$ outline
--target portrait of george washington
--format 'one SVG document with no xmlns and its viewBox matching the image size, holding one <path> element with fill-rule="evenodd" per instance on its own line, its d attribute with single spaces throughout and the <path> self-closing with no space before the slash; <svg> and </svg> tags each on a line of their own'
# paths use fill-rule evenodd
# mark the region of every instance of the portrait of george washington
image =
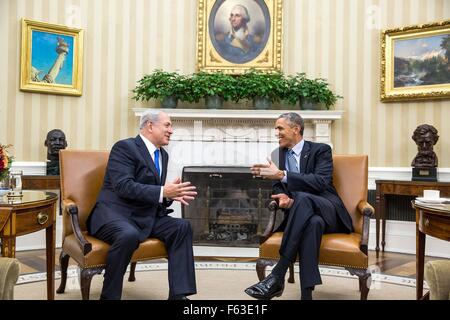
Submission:
<svg viewBox="0 0 450 320">
<path fill-rule="evenodd" d="M 270 35 L 271 30 L 270 15 L 267 6 L 263 0 L 217 0 L 213 5 L 208 22 L 211 41 L 218 54 L 224 59 L 232 63 L 239 64 L 243 64 L 252 61 L 262 52 L 266 45 Z"/>
</svg>

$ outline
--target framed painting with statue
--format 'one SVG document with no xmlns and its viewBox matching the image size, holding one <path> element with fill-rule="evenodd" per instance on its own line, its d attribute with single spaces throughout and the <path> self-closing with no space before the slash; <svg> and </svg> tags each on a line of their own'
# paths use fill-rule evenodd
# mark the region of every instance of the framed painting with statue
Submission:
<svg viewBox="0 0 450 320">
<path fill-rule="evenodd" d="M 450 20 L 386 30 L 382 31 L 381 46 L 381 100 L 386 102 L 393 101 L 446 98 L 450 98 Z"/>
<path fill-rule="evenodd" d="M 46 23 L 44 22 L 22 19 L 22 38 L 21 57 L 20 90 L 25 91 L 80 96 L 82 93 L 82 69 L 83 47 L 83 30 L 60 25 Z"/>
<path fill-rule="evenodd" d="M 226 73 L 239 74 L 251 68 L 270 71 L 280 71 L 282 67 L 282 50 L 281 46 L 282 40 L 282 0 L 199 0 L 198 15 L 197 46 L 197 66 L 199 71 L 221 71 Z"/>
</svg>

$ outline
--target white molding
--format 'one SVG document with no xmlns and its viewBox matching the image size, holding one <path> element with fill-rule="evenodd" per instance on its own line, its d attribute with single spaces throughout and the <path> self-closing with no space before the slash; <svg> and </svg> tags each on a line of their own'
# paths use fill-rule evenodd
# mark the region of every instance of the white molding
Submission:
<svg viewBox="0 0 450 320">
<path fill-rule="evenodd" d="M 11 171 L 22 171 L 24 175 L 45 175 L 46 173 L 46 162 L 32 162 L 18 161 L 14 161 L 12 164 Z"/>
<path fill-rule="evenodd" d="M 337 120 L 341 119 L 345 111 L 343 110 L 285 110 L 240 110 L 218 109 L 157 109 L 165 112 L 175 119 L 233 119 L 277 119 L 280 114 L 290 112 L 297 112 L 306 120 Z M 133 108 L 134 115 L 140 117 L 148 108 Z"/>
</svg>

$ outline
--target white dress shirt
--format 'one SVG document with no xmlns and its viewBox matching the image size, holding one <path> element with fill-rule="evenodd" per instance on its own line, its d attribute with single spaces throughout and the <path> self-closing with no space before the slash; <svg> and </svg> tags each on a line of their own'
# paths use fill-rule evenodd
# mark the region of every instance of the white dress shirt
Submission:
<svg viewBox="0 0 450 320">
<path fill-rule="evenodd" d="M 141 134 L 139 134 L 142 139 L 144 142 L 152 158 L 153 162 L 155 161 L 154 157 L 154 153 L 157 148 L 144 136 Z M 162 153 L 160 149 L 159 163 L 160 173 L 162 176 L 162 169 L 163 171 L 162 162 Z M 160 196 L 159 199 L 159 203 L 162 203 L 163 201 L 163 186 L 161 186 Z"/>
</svg>

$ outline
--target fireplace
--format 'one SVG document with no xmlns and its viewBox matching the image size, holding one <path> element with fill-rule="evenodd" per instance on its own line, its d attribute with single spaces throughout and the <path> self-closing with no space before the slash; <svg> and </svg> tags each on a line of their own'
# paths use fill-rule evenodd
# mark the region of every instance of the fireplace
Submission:
<svg viewBox="0 0 450 320">
<path fill-rule="evenodd" d="M 249 167 L 203 166 L 185 166 L 183 170 L 182 177 L 183 181 L 189 181 L 197 187 L 198 196 L 190 205 L 182 207 L 182 216 L 190 221 L 194 236 L 194 245 L 207 246 L 248 247 L 258 247 L 259 238 L 268 222 L 269 214 L 268 205 L 271 200 L 272 181 L 254 177 L 251 173 Z"/>
</svg>

